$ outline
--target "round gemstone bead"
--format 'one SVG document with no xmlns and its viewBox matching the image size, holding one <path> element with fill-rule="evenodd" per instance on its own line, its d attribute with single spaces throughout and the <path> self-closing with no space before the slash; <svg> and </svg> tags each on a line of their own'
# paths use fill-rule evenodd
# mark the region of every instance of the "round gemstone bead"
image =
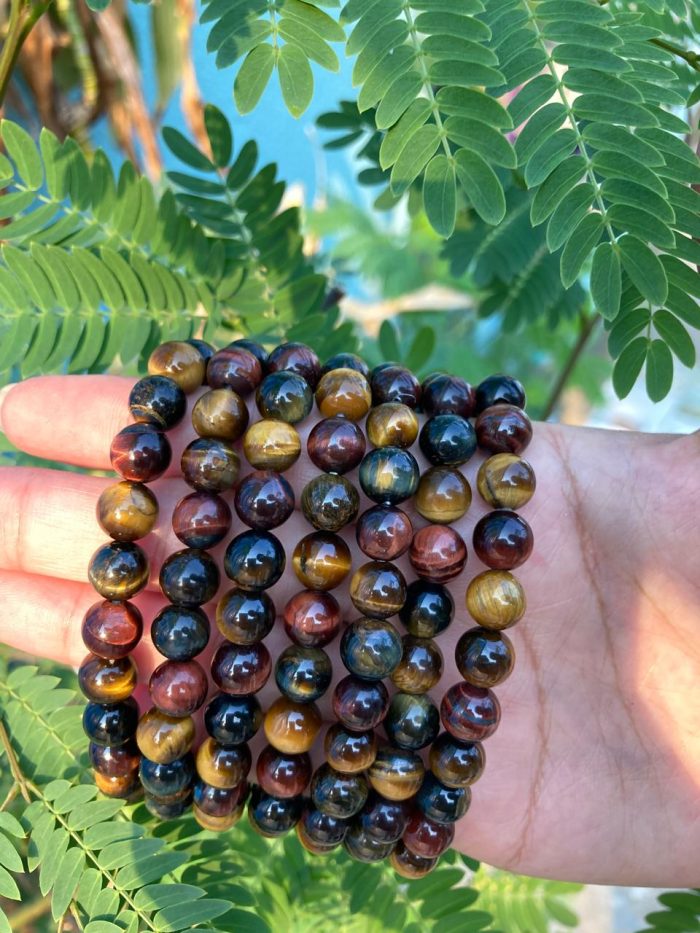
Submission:
<svg viewBox="0 0 700 933">
<path fill-rule="evenodd" d="M 432 744 L 429 754 L 429 762 L 431 770 L 437 779 L 446 786 L 455 788 L 464 787 L 472 784 L 482 775 L 485 765 L 485 757 L 483 747 L 479 742 L 460 742 L 447 732 L 443 732 Z"/>
<path fill-rule="evenodd" d="M 90 702 L 85 706 L 83 713 L 83 727 L 87 736 L 94 744 L 102 746 L 120 746 L 132 739 L 135 733 L 138 721 L 138 707 L 132 696 L 125 701 L 109 704 Z"/>
<path fill-rule="evenodd" d="M 429 819 L 420 813 L 414 813 L 409 819 L 403 837 L 404 844 L 414 855 L 429 859 L 436 859 L 451 846 L 455 836 L 454 824 L 437 823 Z"/>
<path fill-rule="evenodd" d="M 321 715 L 314 703 L 296 703 L 285 697 L 280 697 L 270 705 L 264 720 L 264 729 L 268 742 L 281 752 L 292 754 L 299 754 L 309 751 L 322 725 Z"/>
<path fill-rule="evenodd" d="M 471 486 L 459 470 L 441 466 L 435 466 L 425 472 L 421 477 L 415 499 L 415 505 L 418 513 L 432 523 L 446 524 L 454 522 L 461 518 L 468 510 L 472 500 Z"/>
<path fill-rule="evenodd" d="M 486 378 L 476 388 L 476 414 L 480 413 L 486 409 L 498 404 L 507 404 L 516 406 L 524 409 L 526 402 L 526 397 L 522 384 L 514 378 L 500 374 L 495 374 Z"/>
<path fill-rule="evenodd" d="M 256 404 L 262 417 L 286 422 L 291 424 L 295 424 L 305 419 L 310 413 L 313 403 L 313 396 L 312 389 L 304 378 L 296 373 L 289 371 L 276 371 L 271 373 L 264 378 L 256 392 Z"/>
<path fill-rule="evenodd" d="M 418 638 L 411 635 L 405 635 L 402 640 L 402 659 L 391 675 L 392 681 L 398 690 L 406 694 L 423 694 L 430 690 L 439 683 L 443 668 L 443 658 L 441 650 L 435 641 L 430 638 Z"/>
<path fill-rule="evenodd" d="M 269 596 L 262 591 L 250 591 L 234 588 L 223 595 L 217 606 L 216 613 L 216 623 L 220 632 L 228 641 L 240 646 L 254 645 L 263 639 L 271 632 L 275 619 L 275 607 Z"/>
<path fill-rule="evenodd" d="M 521 516 L 510 510 L 501 509 L 493 511 L 482 517 L 476 525 L 473 534 L 473 545 L 477 557 L 492 570 L 511 570 L 523 564 L 530 556 L 533 546 L 533 536 L 529 525 Z"/>
<path fill-rule="evenodd" d="M 228 830 L 234 826 L 240 819 L 245 811 L 246 803 L 243 799 L 234 808 L 229 814 L 222 816 L 214 816 L 206 813 L 199 808 L 196 803 L 193 805 L 192 812 L 196 821 L 203 829 L 215 832 L 223 832 Z"/>
<path fill-rule="evenodd" d="M 196 761 L 197 771 L 202 780 L 213 786 L 225 788 L 231 788 L 236 787 L 246 779 L 250 771 L 252 760 L 251 753 L 248 745 L 244 743 L 234 746 L 223 745 L 211 738 L 206 738 L 197 751 Z"/>
<path fill-rule="evenodd" d="M 361 618 L 348 626 L 343 633 L 340 645 L 340 653 L 343 663 L 350 673 L 369 681 L 382 680 L 393 672 L 401 660 L 402 652 L 402 644 L 398 632 L 389 622 L 370 618 Z"/>
<path fill-rule="evenodd" d="M 218 566 L 212 557 L 205 551 L 187 548 L 174 553 L 164 561 L 160 571 L 159 582 L 164 595 L 173 603 L 189 607 L 198 607 L 210 601 L 216 594 L 220 581 Z"/>
<path fill-rule="evenodd" d="M 348 729 L 355 731 L 366 731 L 379 725 L 385 717 L 389 703 L 387 690 L 381 681 L 369 682 L 350 675 L 339 682 L 334 690 L 332 703 L 334 716 Z"/>
<path fill-rule="evenodd" d="M 283 421 L 263 419 L 250 426 L 245 434 L 243 442 L 245 456 L 253 467 L 258 470 L 283 472 L 291 467 L 299 458 L 301 451 L 301 443 L 299 435 L 294 426 Z"/>
<path fill-rule="evenodd" d="M 383 447 L 374 449 L 365 456 L 360 468 L 360 485 L 369 498 L 381 504 L 398 504 L 414 495 L 418 486 L 420 475 L 418 464 L 411 453 L 398 447 Z"/>
<path fill-rule="evenodd" d="M 356 861 L 367 863 L 373 863 L 382 861 L 390 855 L 394 846 L 390 843 L 380 843 L 364 832 L 359 825 L 354 824 L 349 827 L 343 843 L 345 850 Z"/>
<path fill-rule="evenodd" d="M 387 800 L 372 790 L 362 811 L 358 816 L 357 823 L 368 836 L 378 842 L 385 843 L 395 843 L 400 839 L 407 824 L 410 810 L 406 800 Z"/>
<path fill-rule="evenodd" d="M 126 480 L 139 483 L 152 481 L 163 475 L 170 465 L 172 457 L 171 447 L 167 437 L 161 430 L 151 424 L 137 423 L 125 427 L 115 435 L 110 448 L 110 456 L 112 467 Z"/>
<path fill-rule="evenodd" d="M 122 481 L 105 488 L 98 499 L 96 512 L 99 525 L 115 541 L 131 542 L 144 537 L 152 531 L 158 516 L 158 504 L 155 496 L 144 484 Z"/>
<path fill-rule="evenodd" d="M 352 773 L 366 770 L 372 763 L 376 757 L 377 747 L 376 737 L 373 731 L 350 731 L 339 723 L 335 723 L 328 729 L 324 741 L 324 749 L 326 758 L 329 764 L 338 771 L 345 773 Z"/>
<path fill-rule="evenodd" d="M 189 716 L 202 706 L 206 698 L 208 687 L 207 676 L 204 670 L 195 660 L 183 661 L 166 660 L 155 669 L 150 677 L 149 686 L 151 698 L 155 707 L 171 716 L 181 717 Z"/>
<path fill-rule="evenodd" d="M 517 509 L 527 504 L 534 494 L 536 483 L 534 471 L 528 462 L 511 453 L 500 453 L 491 457 L 482 464 L 477 475 L 477 487 L 481 496 L 491 507 L 498 508 Z"/>
<path fill-rule="evenodd" d="M 500 720 L 500 705 L 494 693 L 486 688 L 477 687 L 465 682 L 459 682 L 451 687 L 445 694 L 441 704 L 440 713 L 444 727 L 454 738 L 464 742 L 484 739 L 494 733 Z"/>
<path fill-rule="evenodd" d="M 480 687 L 493 687 L 504 681 L 512 671 L 515 659 L 514 648 L 509 638 L 504 634 L 477 627 L 467 631 L 460 637 L 455 650 L 456 665 L 462 677 L 470 684 Z"/>
<path fill-rule="evenodd" d="M 290 830 L 296 825 L 301 817 L 304 805 L 302 797 L 284 798 L 278 798 L 267 794 L 255 785 L 252 790 L 248 811 L 249 820 L 252 826 L 259 834 L 270 838 L 286 834 Z"/>
<path fill-rule="evenodd" d="M 191 749 L 195 736 L 194 722 L 190 716 L 177 717 L 169 715 L 153 707 L 141 717 L 136 730 L 136 740 L 142 754 L 152 761 L 162 764 L 168 764 L 178 758 L 182 758 Z"/>
<path fill-rule="evenodd" d="M 230 816 L 237 808 L 247 795 L 248 789 L 245 783 L 232 788 L 224 788 L 213 786 L 199 779 L 193 787 L 193 803 L 201 813 L 217 818 Z"/>
<path fill-rule="evenodd" d="M 170 429 L 180 422 L 184 416 L 186 409 L 186 401 L 185 394 L 175 381 L 165 376 L 157 375 L 153 375 L 140 379 L 132 388 L 129 398 L 129 409 L 135 421 L 152 424 L 164 430 Z"/>
<path fill-rule="evenodd" d="M 330 371 L 321 377 L 316 390 L 315 397 L 319 410 L 324 417 L 343 416 L 352 421 L 358 421 L 366 415 L 372 405 L 372 397 L 368 381 L 363 375 L 355 370 L 341 368 Z"/>
<path fill-rule="evenodd" d="M 418 420 L 412 408 L 399 402 L 388 402 L 377 406 L 371 410 L 367 418 L 366 427 L 368 439 L 375 448 L 391 446 L 401 448 L 409 448 L 415 441 L 418 435 Z"/>
<path fill-rule="evenodd" d="M 228 442 L 217 438 L 201 437 L 191 442 L 183 452 L 181 460 L 182 475 L 186 482 L 195 489 L 213 493 L 226 491 L 235 485 L 240 471 L 240 463 L 238 455 Z"/>
<path fill-rule="evenodd" d="M 506 453 L 521 454 L 532 440 L 532 425 L 529 418 L 522 409 L 509 405 L 495 405 L 490 408 L 485 409 L 478 417 L 475 424 L 476 436 L 479 446 L 490 453 Z"/>
<path fill-rule="evenodd" d="M 271 470 L 259 470 L 251 473 L 242 479 L 235 491 L 234 505 L 239 518 L 247 525 L 257 530 L 270 530 L 284 523 L 294 511 L 294 492 L 288 481 L 280 474 Z"/>
<path fill-rule="evenodd" d="M 105 600 L 94 604 L 87 610 L 82 623 L 82 638 L 88 650 L 100 657 L 112 659 L 123 658 L 130 654 L 139 642 L 143 629 L 143 622 L 141 614 L 137 607 L 129 602 Z"/>
<path fill-rule="evenodd" d="M 212 698 L 205 709 L 204 721 L 207 732 L 215 741 L 227 746 L 237 746 L 248 742 L 257 732 L 262 724 L 263 716 L 260 705 L 256 697 L 251 695 L 235 696 L 219 693 Z"/>
<path fill-rule="evenodd" d="M 303 846 L 311 851 L 321 848 L 325 851 L 329 851 L 337 846 L 343 841 L 349 825 L 345 820 L 338 819 L 313 808 L 306 808 L 296 828 L 299 839 Z"/>
<path fill-rule="evenodd" d="M 352 483 L 340 475 L 321 474 L 308 482 L 302 491 L 301 506 L 305 518 L 317 529 L 334 532 L 339 531 L 342 527 L 355 520 L 359 510 L 359 495 Z"/>
<path fill-rule="evenodd" d="M 506 571 L 496 570 L 488 570 L 474 577 L 467 588 L 466 599 L 467 610 L 475 621 L 485 628 L 498 631 L 514 625 L 524 614 L 526 607 L 525 593 L 517 578 Z"/>
<path fill-rule="evenodd" d="M 163 655 L 170 660 L 183 661 L 189 660 L 202 652 L 209 641 L 210 628 L 207 616 L 200 608 L 169 605 L 161 610 L 155 618 L 151 627 L 150 636 L 154 646 Z"/>
<path fill-rule="evenodd" d="M 156 348 L 151 354 L 148 361 L 148 372 L 152 375 L 161 375 L 169 377 L 186 393 L 192 392 L 203 384 L 206 370 L 204 358 L 196 346 L 184 341 L 167 341 Z"/>
<path fill-rule="evenodd" d="M 205 367 L 212 355 L 214 354 L 215 350 L 212 345 L 205 341 L 197 338 L 188 338 L 185 342 L 198 350 L 205 364 Z M 206 373 L 203 384 L 206 385 Z"/>
<path fill-rule="evenodd" d="M 263 374 L 261 363 L 254 354 L 244 347 L 230 345 L 212 355 L 207 365 L 207 382 L 212 388 L 217 389 L 227 387 L 244 397 L 252 392 L 261 382 Z"/>
<path fill-rule="evenodd" d="M 369 782 L 377 793 L 389 800 L 399 801 L 406 800 L 413 796 L 419 789 L 425 773 L 425 769 L 421 757 L 411 750 L 394 748 L 386 746 L 379 750 L 375 759 L 368 771 Z"/>
<path fill-rule="evenodd" d="M 79 685 L 84 695 L 90 700 L 101 703 L 116 703 L 127 699 L 134 691 L 137 681 L 137 669 L 131 657 L 125 657 L 114 659 L 104 659 L 90 653 L 83 661 L 78 672 Z"/>
<path fill-rule="evenodd" d="M 399 613 L 399 618 L 410 634 L 419 638 L 431 638 L 439 634 L 449 626 L 454 616 L 454 602 L 450 593 L 444 586 L 424 580 L 415 580 L 409 584 L 404 605 Z"/>
<path fill-rule="evenodd" d="M 270 353 L 267 363 L 268 371 L 273 372 L 285 371 L 295 373 L 304 379 L 314 389 L 319 381 L 321 369 L 320 362 L 315 352 L 305 344 L 297 342 L 288 342 L 277 347 Z"/>
<path fill-rule="evenodd" d="M 373 370 L 371 378 L 371 387 L 374 405 L 378 405 L 388 402 L 397 402 L 402 403 L 413 409 L 417 408 L 421 398 L 421 386 L 415 376 L 406 368 L 396 364 L 390 364 L 382 367 L 378 367 Z"/>
<path fill-rule="evenodd" d="M 278 539 L 270 532 L 254 530 L 245 532 L 235 537 L 227 547 L 224 559 L 224 568 L 227 576 L 243 589 L 257 590 L 272 587 L 280 578 L 284 570 L 286 561 L 284 548 Z"/>
<path fill-rule="evenodd" d="M 364 434 L 359 426 L 345 418 L 337 416 L 319 421 L 310 432 L 307 442 L 307 451 L 310 459 L 318 468 L 328 473 L 343 474 L 352 470 L 358 466 L 365 454 L 366 446 Z"/>
<path fill-rule="evenodd" d="M 280 654 L 275 667 L 275 678 L 278 688 L 283 695 L 296 703 L 311 702 L 319 698 L 327 691 L 332 679 L 332 665 L 329 657 L 321 648 L 290 645 Z"/>
<path fill-rule="evenodd" d="M 201 437 L 222 439 L 231 443 L 239 439 L 247 428 L 249 420 L 249 412 L 246 404 L 239 394 L 230 388 L 211 389 L 202 395 L 195 404 L 192 411 L 192 423 L 195 431 Z"/>
<path fill-rule="evenodd" d="M 304 647 L 322 647 L 331 642 L 340 629 L 342 619 L 338 602 L 330 593 L 305 590 L 292 597 L 285 606 L 284 615 L 284 627 L 289 638 L 298 645 Z"/>
<path fill-rule="evenodd" d="M 358 545 L 365 555 L 374 560 L 388 561 L 396 559 L 405 553 L 410 546 L 413 536 L 413 527 L 409 518 L 404 511 L 392 506 L 378 505 L 364 512 L 359 518 L 356 528 L 356 537 Z"/>
<path fill-rule="evenodd" d="M 440 730 L 440 718 L 437 707 L 426 694 L 416 695 L 398 692 L 393 697 L 383 725 L 388 738 L 392 743 L 400 748 L 416 750 L 426 747 L 436 738 Z"/>
<path fill-rule="evenodd" d="M 152 816 L 163 821 L 175 819 L 183 815 L 190 805 L 192 796 L 190 789 L 175 797 L 161 798 L 155 797 L 147 793 L 144 796 L 144 802 L 147 809 Z"/>
<path fill-rule="evenodd" d="M 356 354 L 347 352 L 341 352 L 330 357 L 323 366 L 321 370 L 321 375 L 335 369 L 351 369 L 357 371 L 369 379 L 370 373 L 370 369 L 363 359 Z"/>
<path fill-rule="evenodd" d="M 231 511 L 225 500 L 219 495 L 201 491 L 196 491 L 182 498 L 174 508 L 172 520 L 173 530 L 177 538 L 188 547 L 199 549 L 212 548 L 226 537 L 231 528 Z"/>
<path fill-rule="evenodd" d="M 100 792 L 109 797 L 122 799 L 137 798 L 141 789 L 140 783 L 138 779 L 138 775 L 134 772 L 127 775 L 117 776 L 107 776 L 94 769 L 93 778 L 95 783 Z"/>
<path fill-rule="evenodd" d="M 133 774 L 138 768 L 142 759 L 137 746 L 134 740 L 129 740 L 123 746 L 102 746 L 91 742 L 89 746 L 89 757 L 91 765 L 95 770 L 108 777 L 125 776 Z"/>
<path fill-rule="evenodd" d="M 194 758 L 189 752 L 181 757 L 162 764 L 144 757 L 140 760 L 139 773 L 142 785 L 147 793 L 157 797 L 170 797 L 181 794 L 190 788 L 195 777 Z"/>
<path fill-rule="evenodd" d="M 406 582 L 400 570 L 391 563 L 372 561 L 361 566 L 353 575 L 350 585 L 350 596 L 354 606 L 361 613 L 370 617 L 387 618 L 399 612 L 405 602 L 407 594 Z"/>
<path fill-rule="evenodd" d="M 444 583 L 455 578 L 462 572 L 467 560 L 467 549 L 464 541 L 456 530 L 446 525 L 430 525 L 421 529 L 415 534 L 409 553 L 411 565 L 419 576 L 434 583 Z"/>
<path fill-rule="evenodd" d="M 297 577 L 306 588 L 320 590 L 330 590 L 340 585 L 347 576 L 351 567 L 351 553 L 345 541 L 336 534 L 322 531 L 318 531 L 307 535 L 298 542 L 293 552 L 293 568 Z"/>
<path fill-rule="evenodd" d="M 266 349 L 258 342 L 245 338 L 240 338 L 231 342 L 228 347 L 237 347 L 245 349 L 252 353 L 260 362 L 263 372 L 267 373 L 267 363 L 269 355 Z"/>
<path fill-rule="evenodd" d="M 312 801 L 315 807 L 322 812 L 339 819 L 348 819 L 360 812 L 365 804 L 369 791 L 367 781 L 362 773 L 343 773 L 336 770 L 328 764 L 324 764 L 314 773 L 310 790 Z"/>
<path fill-rule="evenodd" d="M 99 547 L 92 556 L 88 569 L 88 579 L 99 595 L 108 600 L 128 600 L 147 585 L 149 576 L 149 563 L 146 554 L 137 544 L 129 542 L 110 542 Z"/>
<path fill-rule="evenodd" d="M 472 386 L 460 377 L 439 373 L 424 381 L 422 388 L 422 408 L 428 415 L 449 414 L 456 414 L 464 418 L 468 418 L 474 415 L 476 406 L 476 391 Z"/>
<path fill-rule="evenodd" d="M 295 797 L 303 793 L 311 778 L 312 770 L 311 759 L 307 753 L 290 754 L 279 751 L 269 744 L 260 753 L 257 760 L 256 769 L 257 781 L 262 790 L 271 795 L 280 798 Z"/>
<path fill-rule="evenodd" d="M 402 842 L 399 842 L 389 856 L 389 861 L 392 867 L 400 876 L 410 880 L 415 880 L 424 877 L 438 865 L 438 858 L 431 859 L 418 856 L 408 850 Z"/>
<path fill-rule="evenodd" d="M 416 794 L 416 804 L 421 813 L 434 822 L 443 824 L 456 822 L 464 816 L 468 809 L 471 799 L 470 787 L 448 787 L 440 783 L 431 772 L 427 772 L 422 784 Z"/>
<path fill-rule="evenodd" d="M 253 694 L 259 691 L 269 679 L 272 663 L 269 651 L 262 642 L 241 645 L 224 641 L 218 648 L 212 659 L 211 666 L 212 679 L 223 692 L 235 695 Z"/>
<path fill-rule="evenodd" d="M 431 417 L 424 425 L 420 432 L 419 441 L 420 448 L 426 458 L 432 465 L 456 467 L 467 462 L 475 454 L 477 439 L 474 429 L 468 420 L 456 414 L 442 414 Z"/>
</svg>

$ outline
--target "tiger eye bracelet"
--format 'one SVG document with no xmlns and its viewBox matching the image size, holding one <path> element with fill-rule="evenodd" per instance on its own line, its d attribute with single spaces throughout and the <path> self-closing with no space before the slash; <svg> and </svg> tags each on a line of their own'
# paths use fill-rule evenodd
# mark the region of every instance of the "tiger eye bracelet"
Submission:
<svg viewBox="0 0 700 933">
<path fill-rule="evenodd" d="M 485 770 L 484 741 L 498 728 L 501 707 L 494 691 L 514 669 L 514 647 L 505 632 L 525 614 L 525 594 L 513 571 L 526 561 L 534 547 L 531 529 L 518 512 L 535 493 L 535 472 L 521 455 L 533 436 L 522 387 L 516 379 L 496 374 L 474 388 L 461 378 L 437 372 L 420 383 L 406 367 L 388 362 L 372 369 L 353 353 L 339 353 L 322 365 L 311 348 L 293 341 L 271 350 L 243 338 L 218 351 L 195 339 L 165 343 L 149 357 L 149 375 L 135 384 L 128 403 L 135 422 L 119 432 L 112 445 L 112 463 L 122 479 L 102 492 L 97 520 L 111 539 L 90 560 L 89 578 L 104 601 L 87 610 L 82 634 L 89 653 L 78 673 L 87 701 L 84 720 L 96 782 L 105 794 L 135 799 L 142 786 L 148 811 L 160 819 L 173 819 L 190 809 L 203 830 L 226 831 L 247 811 L 252 827 L 267 838 L 295 828 L 303 848 L 319 856 L 343 846 L 352 858 L 369 863 L 386 859 L 406 879 L 427 875 L 454 840 L 454 825 L 469 809 L 472 785 Z M 132 695 L 138 676 L 131 654 L 140 640 L 144 620 L 130 599 L 149 582 L 149 559 L 137 543 L 155 528 L 159 504 L 147 485 L 168 471 L 172 455 L 166 432 L 184 421 L 188 394 L 198 392 L 189 414 L 196 436 L 183 450 L 180 471 L 191 489 L 174 507 L 171 529 L 184 547 L 163 560 L 158 582 L 167 602 L 151 622 L 150 640 L 164 659 L 148 678 L 151 706 L 140 718 Z M 447 586 L 465 571 L 468 546 L 454 526 L 472 506 L 472 489 L 461 468 L 479 451 L 485 453 L 474 482 L 480 498 L 491 510 L 475 523 L 471 548 L 483 566 L 466 588 L 466 609 L 474 624 L 457 637 L 453 655 L 460 680 L 433 700 L 443 675 L 442 635 L 453 622 L 456 606 Z M 302 456 L 300 427 L 316 407 L 321 417 L 308 433 L 305 452 L 319 472 L 304 485 L 297 505 L 310 526 L 288 556 L 275 532 L 295 512 L 295 493 L 285 474 Z M 206 736 L 196 751 L 194 717 L 207 701 L 208 679 L 199 657 L 209 645 L 211 623 L 203 607 L 214 599 L 221 583 L 213 548 L 222 550 L 224 575 L 234 584 L 219 597 L 214 618 L 219 637 L 209 666 L 215 691 L 202 711 Z M 289 642 L 274 658 L 264 641 L 276 625 L 276 607 L 268 591 L 281 579 L 288 561 L 301 589 L 285 602 L 279 625 Z M 354 522 L 356 544 L 363 558 L 354 568 L 345 527 Z M 264 710 L 257 696 L 272 678 L 279 693 Z M 336 644 L 345 673 L 335 684 L 329 650 Z M 325 733 L 318 702 L 330 692 L 332 719 Z M 337 595 L 345 588 L 356 614 L 345 622 Z M 310 753 L 322 734 L 324 760 L 313 772 Z M 254 762 L 249 742 L 262 730 L 265 740 Z M 428 466 L 423 472 L 410 448 L 417 448 Z M 361 514 L 359 486 L 371 504 Z"/>
</svg>

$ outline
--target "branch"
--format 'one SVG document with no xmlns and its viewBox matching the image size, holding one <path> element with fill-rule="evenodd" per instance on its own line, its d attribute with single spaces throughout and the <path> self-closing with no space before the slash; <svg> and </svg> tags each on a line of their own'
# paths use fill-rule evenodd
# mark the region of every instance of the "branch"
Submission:
<svg viewBox="0 0 700 933">
<path fill-rule="evenodd" d="M 700 71 L 700 56 L 696 51 L 689 50 L 660 38 L 653 38 L 648 40 L 653 44 L 677 56 L 686 61 L 689 66 L 697 71 Z"/>
<path fill-rule="evenodd" d="M 558 404 L 562 394 L 588 342 L 601 318 L 598 314 L 594 313 L 587 317 L 582 316 L 579 334 L 576 342 L 564 364 L 541 414 L 541 420 L 545 421 L 550 418 Z"/>
<path fill-rule="evenodd" d="M 9 83 L 19 54 L 26 39 L 38 20 L 49 7 L 53 0 L 44 0 L 35 6 L 28 5 L 27 0 L 11 0 L 10 14 L 6 36 L 0 54 L 0 108 L 2 107 Z"/>
</svg>

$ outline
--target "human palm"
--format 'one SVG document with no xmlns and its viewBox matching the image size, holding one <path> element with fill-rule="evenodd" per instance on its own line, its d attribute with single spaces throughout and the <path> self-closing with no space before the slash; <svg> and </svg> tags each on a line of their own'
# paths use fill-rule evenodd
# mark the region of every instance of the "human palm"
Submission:
<svg viewBox="0 0 700 933">
<path fill-rule="evenodd" d="M 457 827 L 455 846 L 476 858 L 522 873 L 600 883 L 671 885 L 697 885 L 700 848 L 700 539 L 695 513 L 700 435 L 680 438 L 538 425 L 527 455 L 538 476 L 538 492 L 523 511 L 535 534 L 534 554 L 518 573 L 528 596 L 528 612 L 511 634 L 518 658 L 513 675 L 497 690 L 502 708 L 502 724 L 486 744 L 487 768 L 473 789 L 472 807 Z M 13 467 L 0 470 L 0 639 L 13 647 L 77 666 L 86 652 L 80 636 L 82 615 L 97 597 L 85 580 L 89 558 L 105 537 L 94 517 L 99 492 L 114 479 L 58 470 Z M 127 400 L 133 380 L 109 376 L 34 378 L 11 388 L 1 401 L 0 423 L 13 444 L 35 456 L 97 470 L 109 470 L 109 441 L 129 420 Z M 188 489 L 179 475 L 179 455 L 193 433 L 186 419 L 171 435 L 174 459 L 167 475 L 152 485 L 161 506 L 156 530 L 142 543 L 151 560 L 151 584 L 134 600 L 149 621 L 164 603 L 157 581 L 160 563 L 180 546 L 169 524 L 174 505 Z M 463 602 L 468 580 L 483 568 L 471 551 L 466 572 L 450 585 L 457 608 L 455 622 L 438 640 L 445 657 L 445 674 L 434 698 L 459 679 L 453 660 L 454 643 L 469 622 Z M 309 528 L 299 510 L 276 533 L 289 553 Z M 289 566 L 271 594 L 279 611 L 300 586 Z M 146 633 L 134 656 L 144 681 L 159 658 Z M 318 471 L 304 455 L 287 474 L 297 493 Z M 468 514 L 455 525 L 469 544 L 474 523 L 487 509 L 476 496 Z M 364 561 L 349 527 L 341 533 L 351 547 L 355 566 Z M 286 639 L 277 626 L 267 640 L 274 656 Z M 347 619 L 356 615 L 346 593 L 335 591 Z M 260 694 L 263 706 L 276 694 L 272 681 Z M 477 463 L 463 468 L 473 487 Z M 405 558 L 397 561 L 410 580 L 411 570 Z M 221 564 L 225 542 L 212 552 Z M 343 668 L 335 655 L 336 678 Z"/>
</svg>

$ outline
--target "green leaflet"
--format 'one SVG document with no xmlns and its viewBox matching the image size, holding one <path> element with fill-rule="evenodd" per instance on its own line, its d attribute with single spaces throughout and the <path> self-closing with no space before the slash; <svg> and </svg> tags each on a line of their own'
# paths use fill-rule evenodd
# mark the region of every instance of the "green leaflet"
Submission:
<svg viewBox="0 0 700 933">
<path fill-rule="evenodd" d="M 440 154 L 432 158 L 425 170 L 423 186 L 423 201 L 427 217 L 434 229 L 443 237 L 449 237 L 454 230 L 456 214 L 456 181 L 455 168 L 451 161 L 444 155 Z"/>
<path fill-rule="evenodd" d="M 591 293 L 595 307 L 603 317 L 610 319 L 614 318 L 618 311 L 620 305 L 621 291 L 621 269 L 620 262 L 616 247 L 608 242 L 599 244 L 594 253 L 591 271 Z"/>
</svg>

